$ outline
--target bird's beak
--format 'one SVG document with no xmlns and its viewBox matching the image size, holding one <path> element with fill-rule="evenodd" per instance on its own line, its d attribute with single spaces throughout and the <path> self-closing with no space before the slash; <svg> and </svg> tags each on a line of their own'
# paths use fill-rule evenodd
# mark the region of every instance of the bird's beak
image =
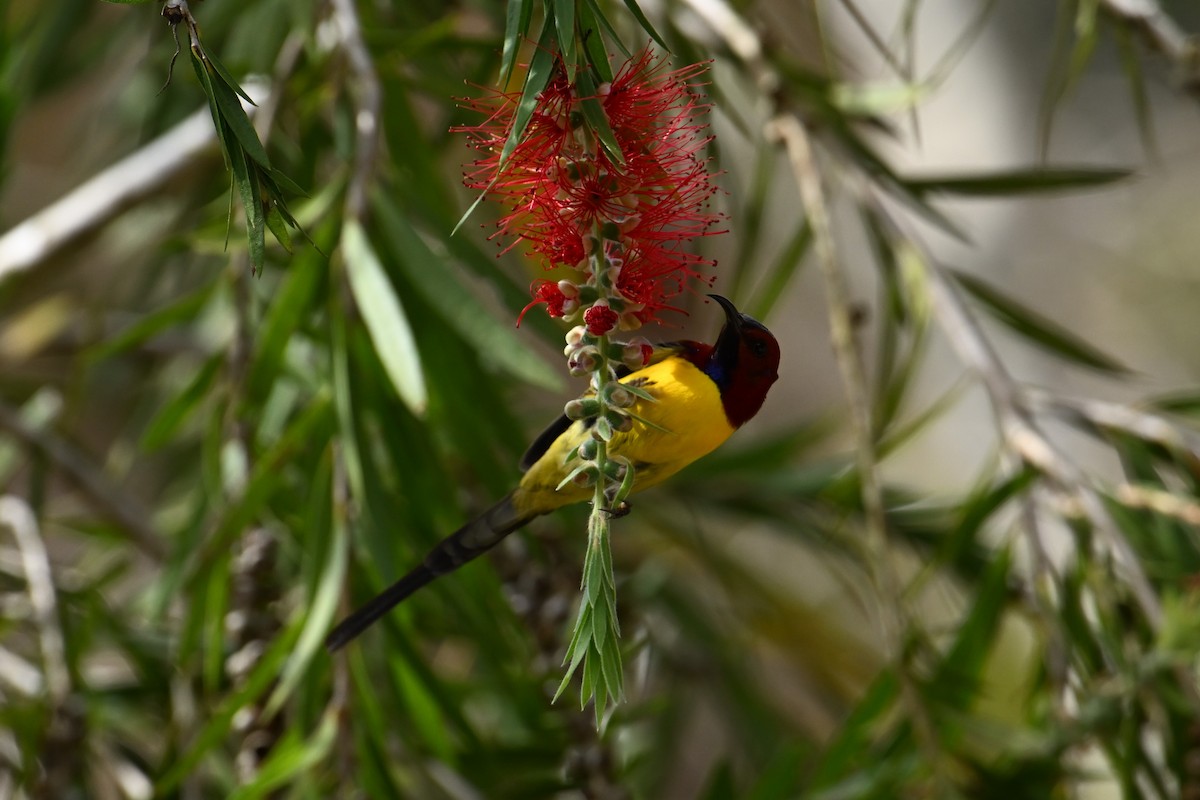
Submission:
<svg viewBox="0 0 1200 800">
<path fill-rule="evenodd" d="M 726 314 L 726 323 L 723 327 L 713 347 L 713 357 L 720 363 L 731 367 L 737 363 L 742 338 L 743 316 L 732 302 L 725 297 L 715 294 L 707 295 L 720 305 Z"/>
<path fill-rule="evenodd" d="M 740 331 L 742 324 L 742 314 L 732 302 L 723 296 L 716 294 L 708 294 L 707 296 L 717 302 L 722 308 L 726 316 L 727 325 L 736 332 Z"/>
</svg>

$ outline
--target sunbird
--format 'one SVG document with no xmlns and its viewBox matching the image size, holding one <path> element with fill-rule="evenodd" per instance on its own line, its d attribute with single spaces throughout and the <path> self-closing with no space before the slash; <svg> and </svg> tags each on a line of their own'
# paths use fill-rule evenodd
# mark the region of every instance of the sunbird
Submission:
<svg viewBox="0 0 1200 800">
<path fill-rule="evenodd" d="M 765 326 L 737 309 L 727 298 L 709 294 L 723 309 L 727 320 L 713 345 L 688 340 L 656 345 L 647 365 L 620 378 L 620 383 L 639 388 L 654 397 L 654 401 L 638 398 L 629 410 L 632 424 L 626 431 L 615 431 L 608 445 L 608 456 L 625 459 L 634 469 L 633 493 L 654 486 L 719 446 L 759 411 L 772 384 L 777 380 L 780 352 L 777 340 Z M 436 545 L 423 562 L 338 624 L 326 639 L 326 648 L 335 652 L 424 585 L 474 559 L 538 516 L 592 498 L 594 489 L 563 480 L 574 467 L 568 457 L 590 437 L 594 419 L 574 420 L 563 414 L 534 441 L 520 461 L 524 475 L 514 491 Z"/>
</svg>

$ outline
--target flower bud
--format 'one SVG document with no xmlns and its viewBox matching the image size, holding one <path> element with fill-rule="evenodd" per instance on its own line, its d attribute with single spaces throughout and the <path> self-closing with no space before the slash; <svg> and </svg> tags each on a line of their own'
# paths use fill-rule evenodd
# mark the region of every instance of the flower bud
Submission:
<svg viewBox="0 0 1200 800">
<path fill-rule="evenodd" d="M 591 437 L 598 441 L 608 442 L 612 439 L 614 431 L 611 422 L 605 417 L 598 417 L 591 429 Z"/>
<path fill-rule="evenodd" d="M 610 460 L 606 462 L 604 472 L 609 479 L 616 481 L 623 479 L 628 469 L 627 465 L 617 460 Z"/>
<path fill-rule="evenodd" d="M 593 352 L 594 348 L 583 348 L 568 358 L 568 368 L 569 374 L 573 377 L 582 377 L 590 374 L 595 371 L 597 364 L 597 360 Z"/>
<path fill-rule="evenodd" d="M 624 312 L 619 315 L 618 328 L 622 331 L 630 331 L 640 329 L 643 323 L 637 314 L 630 312 Z"/>
<path fill-rule="evenodd" d="M 603 420 L 608 422 L 614 432 L 627 432 L 632 429 L 633 423 L 633 419 L 621 410 L 616 408 L 607 410 Z"/>
<path fill-rule="evenodd" d="M 625 345 L 622 362 L 631 369 L 637 371 L 648 364 L 653 354 L 653 346 L 644 340 L 636 340 Z"/>
<path fill-rule="evenodd" d="M 564 413 L 569 419 L 576 420 L 580 420 L 594 417 L 600 413 L 601 407 L 600 403 L 594 398 L 579 398 L 569 401 L 564 408 Z"/>
<path fill-rule="evenodd" d="M 628 408 L 633 406 L 637 402 L 637 397 L 625 387 L 618 383 L 610 383 L 605 386 L 604 396 L 606 403 L 610 406 L 618 408 Z"/>
<path fill-rule="evenodd" d="M 564 279 L 559 281 L 557 285 L 560 292 L 565 298 L 577 298 L 579 295 L 579 288 L 574 282 Z"/>
<path fill-rule="evenodd" d="M 584 440 L 578 447 L 578 454 L 581 459 L 590 461 L 596 457 L 598 450 L 598 443 L 593 439 L 589 438 Z"/>
</svg>

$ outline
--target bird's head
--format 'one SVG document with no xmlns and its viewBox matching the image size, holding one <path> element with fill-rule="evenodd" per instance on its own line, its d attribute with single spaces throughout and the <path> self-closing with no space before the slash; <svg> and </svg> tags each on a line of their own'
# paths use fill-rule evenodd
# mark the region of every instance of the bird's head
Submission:
<svg viewBox="0 0 1200 800">
<path fill-rule="evenodd" d="M 767 328 L 749 316 L 740 312 L 732 302 L 720 295 L 709 294 L 724 310 L 726 322 L 712 348 L 699 366 L 718 386 L 728 421 L 734 428 L 739 427 L 757 414 L 771 385 L 777 380 L 780 352 L 777 340 Z"/>
</svg>

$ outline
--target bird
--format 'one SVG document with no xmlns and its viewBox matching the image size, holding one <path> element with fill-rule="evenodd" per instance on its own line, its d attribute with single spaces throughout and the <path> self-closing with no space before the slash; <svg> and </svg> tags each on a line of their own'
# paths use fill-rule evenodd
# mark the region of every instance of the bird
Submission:
<svg viewBox="0 0 1200 800">
<path fill-rule="evenodd" d="M 724 296 L 709 294 L 725 313 L 725 321 L 713 345 L 687 340 L 655 345 L 645 366 L 617 378 L 623 385 L 634 388 L 627 430 L 615 430 L 607 446 L 608 457 L 625 461 L 634 468 L 633 493 L 657 485 L 700 457 L 709 454 L 758 413 L 778 375 L 780 351 L 776 337 L 761 323 L 745 314 Z M 434 579 L 458 569 L 534 519 L 562 507 L 593 498 L 593 489 L 565 479 L 575 466 L 572 457 L 591 436 L 595 419 L 574 419 L 564 414 L 538 435 L 519 462 L 524 474 L 515 489 L 487 510 L 438 543 L 420 564 L 343 620 L 328 635 L 325 644 L 330 653 L 342 648 L 402 601 Z"/>
</svg>

